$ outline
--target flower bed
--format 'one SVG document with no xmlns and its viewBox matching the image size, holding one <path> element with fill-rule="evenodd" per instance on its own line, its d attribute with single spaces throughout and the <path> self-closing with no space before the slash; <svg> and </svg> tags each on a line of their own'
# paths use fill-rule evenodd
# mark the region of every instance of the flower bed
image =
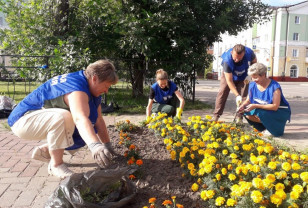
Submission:
<svg viewBox="0 0 308 208">
<path fill-rule="evenodd" d="M 276 148 L 270 143 L 262 139 L 262 135 L 256 131 L 245 132 L 244 130 L 231 123 L 212 122 L 210 116 L 206 116 L 204 120 L 199 116 L 192 116 L 186 124 L 174 120 L 164 114 L 160 114 L 149 122 L 148 127 L 153 130 L 156 136 L 163 139 L 167 149 L 170 153 L 171 159 L 180 162 L 183 172 L 183 176 L 189 177 L 195 181 L 191 187 L 192 190 L 200 193 L 200 197 L 204 203 L 204 207 L 304 207 L 308 207 L 308 195 L 307 191 L 308 173 L 307 163 L 308 161 L 308 155 L 296 153 L 292 153 Z"/>
</svg>

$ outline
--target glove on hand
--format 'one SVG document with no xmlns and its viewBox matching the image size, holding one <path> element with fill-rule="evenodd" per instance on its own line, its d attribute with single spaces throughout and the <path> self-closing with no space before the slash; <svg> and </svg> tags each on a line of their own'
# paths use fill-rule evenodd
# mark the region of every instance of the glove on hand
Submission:
<svg viewBox="0 0 308 208">
<path fill-rule="evenodd" d="M 181 117 L 183 110 L 181 108 L 177 108 L 176 118 L 177 117 L 180 121 Z"/>
<path fill-rule="evenodd" d="M 238 95 L 236 98 L 236 105 L 239 106 L 240 106 L 240 105 L 242 102 L 242 96 Z"/>
<path fill-rule="evenodd" d="M 89 148 L 92 153 L 92 156 L 97 164 L 101 167 L 104 168 L 108 166 L 111 162 L 110 162 L 112 158 L 112 154 L 113 150 L 112 151 L 111 143 L 109 142 L 107 143 L 95 142 L 88 145 Z"/>
</svg>

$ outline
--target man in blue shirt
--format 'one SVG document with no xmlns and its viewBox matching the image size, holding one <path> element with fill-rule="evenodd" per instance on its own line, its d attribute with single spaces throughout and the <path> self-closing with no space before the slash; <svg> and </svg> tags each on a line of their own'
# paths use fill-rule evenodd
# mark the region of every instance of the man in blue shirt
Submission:
<svg viewBox="0 0 308 208">
<path fill-rule="evenodd" d="M 247 96 L 248 88 L 248 84 L 245 80 L 247 76 L 247 71 L 250 65 L 257 62 L 256 56 L 250 48 L 246 47 L 241 44 L 237 44 L 226 52 L 222 54 L 222 61 L 223 71 L 220 82 L 220 88 L 216 100 L 214 114 L 214 120 L 218 121 L 219 118 L 223 113 L 225 106 L 230 90 L 236 97 L 236 103 L 238 107 L 243 99 Z M 242 120 L 242 114 L 238 114 L 237 117 Z"/>
</svg>

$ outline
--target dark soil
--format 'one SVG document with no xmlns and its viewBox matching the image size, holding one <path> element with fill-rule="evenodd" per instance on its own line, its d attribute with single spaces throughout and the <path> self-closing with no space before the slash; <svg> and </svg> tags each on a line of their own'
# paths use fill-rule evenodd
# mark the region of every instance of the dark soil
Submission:
<svg viewBox="0 0 308 208">
<path fill-rule="evenodd" d="M 199 208 L 201 203 L 199 194 L 192 191 L 191 187 L 194 181 L 182 177 L 182 169 L 179 162 L 171 160 L 169 152 L 167 151 L 162 139 L 155 136 L 153 131 L 145 127 L 139 128 L 136 131 L 128 133 L 132 139 L 132 143 L 140 149 L 140 157 L 143 161 L 143 164 L 136 173 L 137 178 L 133 180 L 137 189 L 137 195 L 131 203 L 125 206 L 125 208 L 142 208 L 149 205 L 148 200 L 153 197 L 157 198 L 156 207 L 164 207 L 161 203 L 165 200 L 171 200 L 171 196 L 176 196 L 176 203 L 181 204 L 186 208 Z M 123 145 L 119 145 L 119 133 L 113 125 L 108 127 L 109 134 L 113 144 L 114 149 L 117 154 L 124 155 L 124 151 L 128 149 Z M 127 158 L 119 156 L 115 158 L 115 163 L 121 167 L 127 167 Z"/>
</svg>

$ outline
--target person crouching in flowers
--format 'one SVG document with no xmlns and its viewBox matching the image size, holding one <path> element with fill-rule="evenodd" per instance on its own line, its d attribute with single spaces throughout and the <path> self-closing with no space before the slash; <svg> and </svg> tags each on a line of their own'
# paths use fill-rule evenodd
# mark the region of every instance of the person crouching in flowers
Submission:
<svg viewBox="0 0 308 208">
<path fill-rule="evenodd" d="M 181 119 L 181 115 L 184 107 L 185 101 L 181 93 L 175 83 L 169 80 L 168 81 L 168 76 L 167 72 L 162 69 L 158 69 L 156 72 L 156 83 L 153 84 L 150 89 L 149 99 L 146 111 L 147 121 L 150 117 L 151 113 L 156 113 L 160 112 L 163 113 L 167 113 L 168 116 L 175 116 L 175 115 L 180 119 Z"/>
<path fill-rule="evenodd" d="M 267 129 L 273 136 L 279 136 L 283 135 L 286 123 L 288 121 L 290 122 L 291 111 L 290 106 L 283 94 L 281 87 L 279 83 L 266 77 L 267 68 L 264 64 L 260 63 L 255 63 L 249 67 L 248 72 L 252 79 L 249 85 L 249 95 L 243 104 L 239 108 L 240 112 L 245 112 L 245 117 L 250 125 L 251 125 L 259 131 L 263 131 Z"/>
</svg>

